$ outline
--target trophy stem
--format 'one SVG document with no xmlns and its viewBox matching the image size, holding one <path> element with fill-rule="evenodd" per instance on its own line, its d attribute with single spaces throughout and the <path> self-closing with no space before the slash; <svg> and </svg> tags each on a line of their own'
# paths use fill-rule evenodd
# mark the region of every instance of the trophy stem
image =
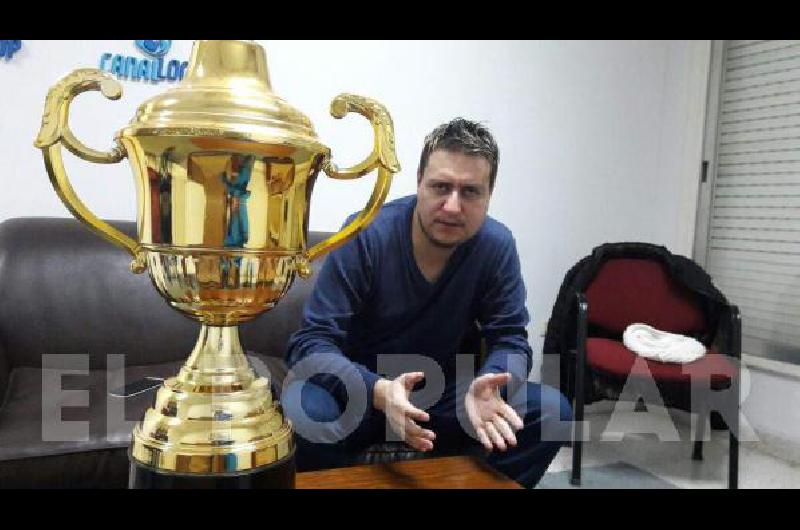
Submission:
<svg viewBox="0 0 800 530">
<path fill-rule="evenodd" d="M 240 342 L 238 326 L 214 326 L 203 324 L 198 339 L 192 352 L 177 377 L 176 389 L 189 392 L 224 393 L 247 389 L 256 378 L 255 372 L 250 366 Z"/>
</svg>

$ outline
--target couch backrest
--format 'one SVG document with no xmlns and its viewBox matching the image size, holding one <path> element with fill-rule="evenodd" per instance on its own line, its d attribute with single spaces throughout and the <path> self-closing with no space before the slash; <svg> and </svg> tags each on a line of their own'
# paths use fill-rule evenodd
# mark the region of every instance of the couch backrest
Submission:
<svg viewBox="0 0 800 530">
<path fill-rule="evenodd" d="M 197 337 L 199 324 L 172 309 L 154 288 L 148 274 L 134 275 L 129 271 L 130 255 L 97 236 L 76 220 L 56 218 L 14 218 L 0 223 L 0 344 L 12 366 L 41 366 L 41 356 L 45 354 L 89 354 L 91 368 L 104 368 L 107 354 L 125 354 L 127 365 L 148 364 L 187 359 Z M 299 326 L 304 301 L 314 285 L 315 275 L 307 280 L 297 278 L 287 294 L 274 309 L 240 327 L 244 349 L 282 358 L 289 335 Z M 135 222 L 110 222 L 128 235 L 135 235 Z M 330 234 L 312 231 L 309 235 L 309 246 Z M 319 270 L 322 259 L 312 264 L 314 274 Z"/>
</svg>

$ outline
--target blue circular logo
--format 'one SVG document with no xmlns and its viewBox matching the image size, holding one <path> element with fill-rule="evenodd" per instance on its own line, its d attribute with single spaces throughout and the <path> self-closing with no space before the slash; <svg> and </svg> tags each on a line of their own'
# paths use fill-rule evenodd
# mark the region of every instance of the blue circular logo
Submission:
<svg viewBox="0 0 800 530">
<path fill-rule="evenodd" d="M 155 57 L 162 57 L 168 52 L 171 46 L 171 40 L 136 40 L 135 43 L 137 47 L 142 53 Z"/>
</svg>

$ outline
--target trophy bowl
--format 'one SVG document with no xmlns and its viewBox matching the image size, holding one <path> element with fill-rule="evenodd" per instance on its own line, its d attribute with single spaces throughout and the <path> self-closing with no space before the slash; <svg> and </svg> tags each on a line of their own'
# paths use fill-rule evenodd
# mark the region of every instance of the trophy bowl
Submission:
<svg viewBox="0 0 800 530">
<path fill-rule="evenodd" d="M 244 354 L 237 327 L 274 307 L 290 287 L 296 275 L 309 276 L 309 263 L 343 244 L 371 222 L 385 200 L 393 174 L 398 171 L 392 120 L 383 105 L 362 96 L 342 93 L 331 102 L 331 114 L 338 119 L 353 111 L 371 121 L 375 136 L 373 150 L 365 160 L 349 169 L 339 169 L 331 160 L 330 150 L 320 142 L 309 119 L 272 92 L 264 49 L 252 41 L 196 41 L 193 46 L 187 74 L 177 86 L 142 103 L 130 123 L 116 134 L 114 148 L 104 153 L 85 146 L 69 131 L 69 104 L 80 92 L 99 89 L 109 100 L 121 97 L 121 84 L 98 69 L 78 69 L 65 77 L 48 91 L 41 129 L 34 145 L 42 150 L 51 183 L 70 212 L 91 230 L 131 253 L 133 273 L 148 272 L 156 290 L 172 307 L 201 324 L 199 339 L 179 373 L 160 386 L 153 405 L 134 429 L 130 451 L 132 488 L 206 487 L 294 487 L 294 443 L 292 426 L 273 397 L 268 377 L 258 377 Z M 137 239 L 132 239 L 95 216 L 80 200 L 67 178 L 61 155 L 62 146 L 82 159 L 98 163 L 115 163 L 127 158 L 133 169 L 137 193 Z M 311 193 L 320 170 L 335 179 L 354 179 L 377 169 L 376 184 L 364 210 L 338 233 L 308 249 L 306 243 Z"/>
</svg>

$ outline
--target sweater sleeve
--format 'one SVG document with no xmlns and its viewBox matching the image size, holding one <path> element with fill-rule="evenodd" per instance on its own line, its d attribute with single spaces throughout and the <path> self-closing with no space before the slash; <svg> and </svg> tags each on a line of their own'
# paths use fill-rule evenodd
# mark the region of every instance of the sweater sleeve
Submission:
<svg viewBox="0 0 800 530">
<path fill-rule="evenodd" d="M 519 388 L 527 381 L 532 365 L 532 350 L 528 342 L 526 327 L 529 322 L 529 316 L 526 306 L 526 291 L 520 268 L 520 264 L 513 236 L 509 233 L 503 240 L 494 266 L 490 268 L 488 286 L 482 301 L 478 319 L 482 333 L 487 345 L 487 356 L 478 374 L 510 372 L 512 376 L 511 388 Z"/>
<path fill-rule="evenodd" d="M 302 325 L 290 338 L 285 356 L 287 367 L 291 370 L 304 360 L 303 370 L 298 370 L 299 375 L 306 375 L 310 367 L 312 375 L 309 380 L 325 388 L 343 405 L 353 396 L 348 396 L 347 386 L 353 391 L 361 387 L 361 380 L 366 385 L 367 413 L 372 410 L 374 384 L 381 377 L 358 363 L 351 361 L 343 351 L 352 317 L 360 311 L 370 290 L 373 274 L 373 264 L 366 235 L 362 232 L 356 238 L 329 254 L 319 273 L 315 286 L 304 307 Z M 353 377 L 360 376 L 360 380 Z"/>
</svg>

